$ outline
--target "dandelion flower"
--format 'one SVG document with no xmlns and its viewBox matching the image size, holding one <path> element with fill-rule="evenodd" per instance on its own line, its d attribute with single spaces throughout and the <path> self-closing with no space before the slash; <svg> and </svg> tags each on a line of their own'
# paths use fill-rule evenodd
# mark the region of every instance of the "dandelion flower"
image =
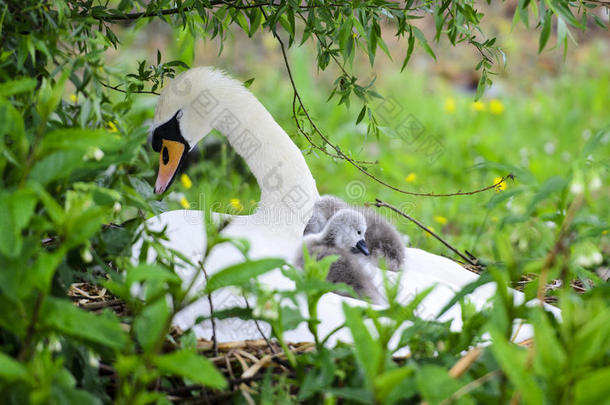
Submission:
<svg viewBox="0 0 610 405">
<path fill-rule="evenodd" d="M 232 208 L 239 212 L 243 210 L 244 208 L 239 198 L 232 198 L 229 203 Z"/>
<path fill-rule="evenodd" d="M 107 125 L 107 130 L 108 128 L 109 132 L 118 132 L 118 129 L 115 123 L 111 121 L 108 121 L 106 125 Z"/>
<path fill-rule="evenodd" d="M 454 99 L 450 97 L 448 98 L 446 98 L 444 104 L 444 110 L 449 114 L 453 114 L 456 112 L 457 108 L 455 99 Z"/>
<path fill-rule="evenodd" d="M 76 94 L 73 93 L 69 95 L 69 99 L 72 103 L 76 104 L 78 100 L 78 98 Z"/>
<path fill-rule="evenodd" d="M 189 176 L 185 173 L 183 173 L 180 178 L 182 184 L 187 190 L 191 188 L 192 186 L 192 182 Z"/>
<path fill-rule="evenodd" d="M 184 209 L 188 209 L 190 208 L 190 204 L 187 199 L 183 196 L 180 200 L 180 204 Z"/>
<path fill-rule="evenodd" d="M 486 110 L 486 104 L 481 101 L 475 101 L 477 102 L 473 102 L 471 107 L 474 111 L 481 112 Z"/>
<path fill-rule="evenodd" d="M 416 178 L 417 177 L 415 173 L 411 172 L 405 177 L 405 181 L 408 183 L 412 183 L 415 182 Z"/>
<path fill-rule="evenodd" d="M 435 232 L 435 229 L 431 226 L 426 227 L 432 232 Z M 430 237 L 431 235 L 430 233 L 426 232 L 425 231 L 425 235 L 426 237 Z"/>
<path fill-rule="evenodd" d="M 434 221 L 441 225 L 445 225 L 448 221 L 447 218 L 446 218 L 442 216 L 434 216 Z"/>
<path fill-rule="evenodd" d="M 489 104 L 489 108 L 491 113 L 495 115 L 501 115 L 504 111 L 504 106 L 502 102 L 500 100 L 496 99 L 492 99 Z"/>
<path fill-rule="evenodd" d="M 495 187 L 496 192 L 498 192 L 502 191 L 506 189 L 506 181 L 501 177 L 495 177 L 493 181 L 494 184 L 498 184 Z"/>
</svg>

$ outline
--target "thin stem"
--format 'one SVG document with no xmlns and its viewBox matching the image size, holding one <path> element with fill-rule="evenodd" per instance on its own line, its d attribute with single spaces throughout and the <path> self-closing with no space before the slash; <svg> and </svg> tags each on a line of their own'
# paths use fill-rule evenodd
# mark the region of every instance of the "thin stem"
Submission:
<svg viewBox="0 0 610 405">
<path fill-rule="evenodd" d="M 574 219 L 576 213 L 583 204 L 584 198 L 581 194 L 571 203 L 557 235 L 555 243 L 547 255 L 540 272 L 537 296 L 541 306 L 543 306 L 546 293 L 546 284 L 550 270 L 555 263 L 557 255 L 564 251 L 566 248 L 565 240 L 568 234 L 569 227 Z"/>
<path fill-rule="evenodd" d="M 44 301 L 44 293 L 38 292 L 34 306 L 31 320 L 27 327 L 26 336 L 20 352 L 17 358 L 20 361 L 24 361 L 29 360 L 32 354 L 32 345 L 34 336 L 36 332 L 36 325 L 38 321 L 43 301 Z"/>
<path fill-rule="evenodd" d="M 458 192 L 442 194 L 430 193 L 418 193 L 405 190 L 392 185 L 370 173 L 370 172 L 344 153 L 338 146 L 333 144 L 319 129 L 307 111 L 302 100 L 293 77 L 284 43 L 276 32 L 273 29 L 272 32 L 278 41 L 281 50 L 285 65 L 294 94 L 305 116 L 314 130 L 324 142 L 331 146 L 340 157 L 348 162 L 362 173 L 377 182 L 397 192 L 409 195 L 435 197 L 446 197 L 464 195 L 471 195 L 493 189 L 509 178 L 513 179 L 514 175 L 511 173 L 505 176 L 499 181 L 489 186 L 476 190 L 465 192 L 458 191 Z M 295 122 L 300 131 L 303 132 L 297 117 L 293 114 Z"/>
<path fill-rule="evenodd" d="M 107 88 L 126 94 L 149 94 L 160 95 L 160 93 L 153 91 L 140 90 L 138 91 L 127 91 L 119 88 L 120 84 L 115 86 L 110 85 L 105 83 L 101 81 L 98 81 L 101 85 Z"/>
<path fill-rule="evenodd" d="M 461 258 L 473 266 L 477 267 L 481 266 L 477 259 L 473 260 L 460 252 L 439 236 L 431 230 L 418 221 L 397 208 L 389 204 L 378 199 L 372 204 L 378 207 L 386 207 L 397 213 L 402 216 L 416 224 L 420 228 L 427 232 L 438 240 L 444 245 L 459 256 Z"/>
<path fill-rule="evenodd" d="M 214 314 L 214 310 L 211 293 L 208 293 L 207 296 L 210 307 L 210 317 L 212 328 L 212 332 L 213 350 L 214 356 L 218 356 L 218 347 L 216 335 L 216 326 Z M 206 286 L 208 282 L 208 276 L 206 271 L 202 262 L 200 260 L 199 264 L 206 280 Z"/>
</svg>

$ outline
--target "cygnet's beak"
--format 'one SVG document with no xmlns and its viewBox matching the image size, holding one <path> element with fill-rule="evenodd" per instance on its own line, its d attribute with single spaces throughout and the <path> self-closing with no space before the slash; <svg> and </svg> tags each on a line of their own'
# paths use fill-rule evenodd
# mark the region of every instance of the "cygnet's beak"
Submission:
<svg viewBox="0 0 610 405">
<path fill-rule="evenodd" d="M 357 251 L 358 251 L 362 252 L 365 256 L 369 256 L 370 254 L 368 248 L 364 239 L 357 241 L 355 248 L 357 253 Z"/>
</svg>

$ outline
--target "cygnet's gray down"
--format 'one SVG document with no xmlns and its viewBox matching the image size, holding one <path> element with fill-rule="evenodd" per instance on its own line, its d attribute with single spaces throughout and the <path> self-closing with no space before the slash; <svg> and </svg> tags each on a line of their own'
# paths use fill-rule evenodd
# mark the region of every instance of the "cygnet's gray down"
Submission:
<svg viewBox="0 0 610 405">
<path fill-rule="evenodd" d="M 317 260 L 332 255 L 340 256 L 330 267 L 327 280 L 334 283 L 344 283 L 352 287 L 360 297 L 369 298 L 374 304 L 383 302 L 382 296 L 374 285 L 365 268 L 370 263 L 364 258 L 370 254 L 364 239 L 366 231 L 366 220 L 362 214 L 352 209 L 344 209 L 336 212 L 328 221 L 320 232 L 308 235 L 304 238 L 304 242 L 310 255 Z M 302 268 L 304 264 L 302 249 L 297 254 L 296 265 Z"/>
<path fill-rule="evenodd" d="M 323 195 L 314 205 L 312 215 L 305 228 L 304 235 L 313 234 L 321 232 L 330 218 L 342 209 L 349 208 L 348 204 L 339 198 L 331 195 Z"/>
<path fill-rule="evenodd" d="M 340 210 L 350 208 L 356 210 L 362 214 L 366 220 L 367 230 L 364 238 L 370 252 L 371 261 L 376 265 L 380 258 L 384 258 L 388 269 L 392 271 L 399 271 L 405 261 L 405 248 L 402 241 L 402 238 L 393 225 L 383 218 L 384 217 L 372 210 L 364 207 L 353 207 L 348 204 L 336 196 L 328 195 L 323 195 L 315 204 L 313 209 L 312 216 L 305 228 L 304 235 L 320 232 L 329 220 L 334 215 Z"/>
</svg>

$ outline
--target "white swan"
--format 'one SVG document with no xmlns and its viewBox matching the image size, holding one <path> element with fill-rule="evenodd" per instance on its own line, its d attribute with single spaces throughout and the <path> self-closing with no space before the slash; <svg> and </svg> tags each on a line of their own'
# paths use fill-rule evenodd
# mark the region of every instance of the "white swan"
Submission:
<svg viewBox="0 0 610 405">
<path fill-rule="evenodd" d="M 202 67 L 192 69 L 180 75 L 164 88 L 159 99 L 154 119 L 153 149 L 160 152 L 160 167 L 155 189 L 162 193 L 171 183 L 186 152 L 214 129 L 225 135 L 231 145 L 245 160 L 261 188 L 261 200 L 255 214 L 247 216 L 235 216 L 229 226 L 223 230 L 223 235 L 246 238 L 251 242 L 251 258 L 281 257 L 291 263 L 295 250 L 301 245 L 303 232 L 315 202 L 319 197 L 314 180 L 300 151 L 259 101 L 239 82 L 212 68 Z M 436 285 L 434 290 L 419 307 L 420 316 L 431 318 L 465 285 L 477 279 L 475 275 L 451 260 L 418 249 L 408 248 L 398 300 L 410 301 L 417 293 L 431 286 Z M 149 228 L 156 230 L 166 229 L 169 240 L 165 245 L 181 252 L 196 262 L 202 258 L 206 245 L 206 235 L 202 211 L 179 210 L 164 213 L 147 221 Z M 346 302 L 352 305 L 368 305 L 362 301 L 329 293 L 322 297 L 318 310 L 320 320 L 319 331 L 322 337 L 344 322 L 342 303 Z M 253 322 L 236 319 L 216 320 L 216 333 L 218 341 L 228 341 L 260 338 L 260 333 Z M 242 260 L 242 255 L 232 245 L 224 244 L 215 247 L 207 256 L 206 269 L 209 274 Z M 182 329 L 191 327 L 197 317 L 209 315 L 208 299 L 204 298 L 179 313 L 175 321 Z M 217 292 L 212 296 L 215 310 L 236 305 L 245 306 L 244 299 L 229 288 Z M 271 288 L 292 289 L 294 284 L 277 269 L 259 277 L 259 282 Z M 477 289 L 469 298 L 481 308 L 495 292 L 495 285 L 490 283 Z M 296 330 L 286 332 L 284 336 L 288 341 L 304 341 L 313 339 L 305 325 L 301 324 Z M 446 320 L 452 318 L 452 328 L 458 330 L 461 326 L 460 308 L 456 305 L 442 317 Z M 210 339 L 212 334 L 211 324 L 207 321 L 193 327 L 199 337 Z M 351 341 L 350 332 L 343 328 L 327 342 L 331 346 L 338 340 Z M 178 272 L 186 284 L 194 273 L 194 269 L 179 265 Z M 382 271 L 371 268 L 371 277 L 382 286 Z M 518 339 L 531 337 L 531 329 L 521 328 Z M 198 290 L 205 283 L 202 277 L 194 285 Z M 523 294 L 514 291 L 516 300 L 523 301 Z M 139 244 L 134 249 L 134 258 L 139 253 Z M 396 274 L 388 273 L 388 277 L 395 280 Z M 269 328 L 265 327 L 263 332 L 269 334 Z M 390 343 L 395 345 L 398 335 Z"/>
</svg>

